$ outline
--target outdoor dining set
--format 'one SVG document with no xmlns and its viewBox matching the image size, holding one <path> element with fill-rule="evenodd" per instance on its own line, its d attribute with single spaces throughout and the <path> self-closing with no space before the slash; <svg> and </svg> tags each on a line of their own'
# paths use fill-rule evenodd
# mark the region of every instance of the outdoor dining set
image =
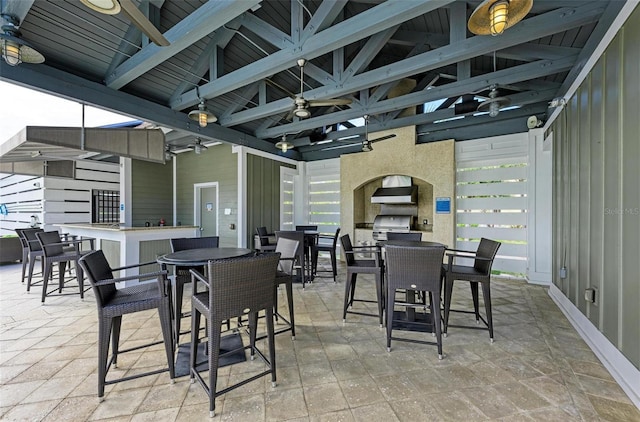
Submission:
<svg viewBox="0 0 640 422">
<path fill-rule="evenodd" d="M 294 230 L 269 233 L 265 227 L 256 228 L 256 248 L 220 247 L 218 236 L 170 239 L 171 253 L 161 255 L 154 261 L 112 268 L 101 249 L 94 250 L 94 239 L 68 236 L 52 231 L 30 228 L 16 230 L 23 245 L 22 282 L 27 281 L 27 289 L 42 284 L 42 304 L 48 296 L 79 293 L 82 299 L 86 290 L 83 281 L 85 275 L 94 294 L 98 312 L 98 397 L 102 399 L 107 385 L 168 371 L 172 382 L 176 377 L 188 375 L 192 383 L 198 381 L 208 394 L 210 416 L 215 415 L 215 397 L 269 374 L 273 387 L 276 382 L 276 356 L 275 335 L 290 332 L 293 340 L 296 335 L 293 284 L 299 281 L 303 287 L 319 278 L 318 259 L 320 253 L 328 252 L 331 268 L 325 272 L 337 283 L 336 247 L 340 244 L 346 275 L 342 320 L 347 324 L 347 313 L 375 317 L 385 330 L 387 351 L 391 351 L 391 341 L 436 344 L 439 360 L 443 357 L 443 338 L 450 327 L 487 329 L 491 342 L 494 338 L 490 291 L 491 266 L 501 243 L 483 238 L 475 252 L 450 249 L 440 243 L 423 241 L 414 233 L 388 233 L 387 239 L 372 246 L 353 246 L 349 234 L 340 235 L 339 227 L 333 234 L 319 234 L 317 226 L 299 226 Z M 157 309 L 163 338 L 153 344 L 163 344 L 167 362 L 166 367 L 115 379 L 107 376 L 110 368 L 117 366 L 119 354 L 147 348 L 150 344 L 120 349 L 120 337 L 123 315 Z M 264 362 L 264 370 L 251 372 L 246 378 L 221 390 L 217 388 L 218 368 L 222 365 L 246 360 L 246 349 L 252 361 L 256 355 Z M 470 282 L 474 310 L 450 309 L 454 280 Z M 370 274 L 362 282 L 375 281 L 375 299 L 364 298 L 355 291 L 359 274 Z M 449 325 L 450 312 L 474 313 L 477 324 L 473 326 Z M 287 313 L 280 309 L 278 303 L 278 288 L 284 285 L 287 302 Z M 427 340 L 415 335 L 398 335 L 398 331 L 424 332 L 436 338 Z M 191 306 L 188 313 L 182 308 L 185 294 L 190 295 Z M 56 262 L 58 282 L 56 287 L 49 290 Z M 483 292 L 484 316 L 479 311 L 479 285 Z M 120 271 L 137 269 L 139 274 L 120 276 Z M 460 265 L 457 258 L 472 260 L 472 265 Z M 249 345 L 243 345 L 241 334 L 248 335 Z M 183 335 L 189 335 L 189 343 L 179 344 Z M 374 307 L 360 306 L 358 302 L 372 302 Z M 190 316 L 189 330 L 182 321 Z M 41 259 L 40 274 L 34 264 Z M 72 286 L 66 284 L 73 278 L 77 282 Z M 258 323 L 263 318 L 266 330 Z"/>
</svg>

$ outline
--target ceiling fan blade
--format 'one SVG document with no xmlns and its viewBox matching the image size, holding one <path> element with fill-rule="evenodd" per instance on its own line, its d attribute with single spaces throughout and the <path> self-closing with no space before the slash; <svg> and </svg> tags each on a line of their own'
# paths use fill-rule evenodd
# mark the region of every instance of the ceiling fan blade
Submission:
<svg viewBox="0 0 640 422">
<path fill-rule="evenodd" d="M 350 147 L 358 145 L 361 146 L 362 144 L 362 142 L 353 142 L 351 143 L 345 143 L 341 145 L 337 145 L 324 148 L 321 149 L 321 151 L 326 151 L 330 150 L 341 149 Z"/>
<path fill-rule="evenodd" d="M 308 102 L 309 106 L 323 107 L 324 106 L 331 106 L 348 105 L 352 103 L 352 99 L 342 98 L 337 98 L 333 99 L 329 99 L 309 100 Z"/>
<path fill-rule="evenodd" d="M 368 141 L 371 143 L 380 141 L 396 137 L 396 134 L 391 134 L 382 137 L 370 140 Z"/>
<path fill-rule="evenodd" d="M 123 12 L 131 21 L 135 25 L 146 35 L 147 35 L 152 42 L 159 46 L 170 46 L 169 42 L 162 34 L 140 10 L 136 6 L 131 0 L 119 0 Z"/>
</svg>

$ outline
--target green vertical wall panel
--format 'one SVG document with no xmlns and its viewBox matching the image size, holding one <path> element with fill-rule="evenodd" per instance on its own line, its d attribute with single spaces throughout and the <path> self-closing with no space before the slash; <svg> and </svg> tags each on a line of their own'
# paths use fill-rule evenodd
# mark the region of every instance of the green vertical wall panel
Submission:
<svg viewBox="0 0 640 422">
<path fill-rule="evenodd" d="M 622 160 L 622 220 L 623 229 L 622 234 L 623 255 L 622 276 L 623 280 L 621 309 L 623 321 L 629 321 L 622 329 L 621 347 L 625 354 L 634 357 L 636 366 L 640 367 L 640 221 L 640 111 L 638 103 L 640 96 L 640 5 L 638 5 L 629 20 L 624 26 L 623 39 L 626 47 L 623 62 L 623 77 L 621 81 L 622 101 L 622 135 L 624 140 Z"/>
<path fill-rule="evenodd" d="M 228 144 L 223 144 L 210 147 L 199 155 L 192 152 L 177 154 L 176 162 L 177 221 L 183 225 L 194 225 L 194 184 L 201 183 L 218 182 L 219 208 L 219 221 L 218 234 L 220 238 L 220 246 L 236 247 L 238 243 L 236 229 L 231 229 L 230 225 L 238 226 L 238 160 L 237 155 L 232 152 L 232 146 Z M 223 212 L 225 208 L 231 209 L 232 213 L 226 216 Z"/>
<path fill-rule="evenodd" d="M 607 211 L 619 207 L 621 200 L 620 190 L 606 186 L 603 199 L 605 216 L 603 224 L 603 233 L 609 234 L 603 240 L 603 261 L 608 264 L 604 266 L 603 287 L 601 293 L 601 301 L 603 313 L 602 330 L 615 345 L 619 342 L 619 320 L 617 312 L 603 312 L 610 309 L 615 309 L 619 308 L 621 289 L 621 244 L 619 240 L 619 233 L 621 229 L 621 217 L 617 214 L 608 214 Z M 605 74 L 604 87 L 604 109 L 603 114 L 605 123 L 618 121 L 621 115 L 620 108 L 619 82 L 621 76 L 622 40 L 618 37 L 612 41 L 606 52 L 604 63 Z M 619 175 L 622 147 L 621 131 L 619 125 L 607 124 L 604 139 L 604 151 L 603 155 L 604 171 L 603 176 L 605 181 L 616 180 Z"/>
<path fill-rule="evenodd" d="M 161 164 L 137 160 L 132 160 L 131 168 L 132 184 L 132 226 L 143 227 L 146 221 L 153 225 L 158 225 L 161 218 L 165 218 L 166 224 L 170 224 L 173 220 L 173 181 L 172 166 L 169 164 Z"/>
<path fill-rule="evenodd" d="M 260 156 L 249 154 L 247 156 L 247 245 L 253 247 L 253 237 L 256 227 L 265 226 L 270 233 L 280 228 L 280 166 L 292 167 L 292 166 Z"/>
<path fill-rule="evenodd" d="M 640 93 L 640 10 L 637 7 L 552 126 L 554 137 L 554 275 L 562 265 L 565 247 L 567 252 L 568 279 L 564 280 L 556 278 L 554 282 L 568 298 L 636 367 L 640 368 L 640 277 L 640 137 L 640 114 L 637 103 Z M 597 306 L 584 300 L 584 290 L 590 286 L 598 289 Z"/>
</svg>

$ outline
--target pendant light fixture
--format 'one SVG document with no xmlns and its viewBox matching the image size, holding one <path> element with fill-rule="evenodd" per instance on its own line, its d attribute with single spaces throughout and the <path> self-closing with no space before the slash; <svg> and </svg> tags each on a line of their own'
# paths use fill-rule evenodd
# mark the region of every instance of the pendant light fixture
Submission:
<svg viewBox="0 0 640 422">
<path fill-rule="evenodd" d="M 286 140 L 286 134 L 283 134 L 282 138 L 283 139 L 275 144 L 276 148 L 280 149 L 283 153 L 286 153 L 289 149 L 293 149 L 294 145 L 290 143 Z"/>
<path fill-rule="evenodd" d="M 201 127 L 206 127 L 208 123 L 213 123 L 217 121 L 217 117 L 209 111 L 207 109 L 205 104 L 204 99 L 201 99 L 197 110 L 192 110 L 188 115 L 190 119 L 198 122 Z"/>
<path fill-rule="evenodd" d="M 206 127 L 208 123 L 213 123 L 217 121 L 217 117 L 206 108 L 205 101 L 204 99 L 200 97 L 198 88 L 196 85 L 196 93 L 200 101 L 198 109 L 190 111 L 188 115 L 191 120 L 198 122 L 200 127 Z"/>
<path fill-rule="evenodd" d="M 473 33 L 477 35 L 499 35 L 520 21 L 528 14 L 531 9 L 533 4 L 533 0 L 484 0 L 474 11 L 470 17 L 468 23 L 468 29 Z"/>
<path fill-rule="evenodd" d="M 6 63 L 12 66 L 16 66 L 23 62 L 35 64 L 43 63 L 45 60 L 43 55 L 36 50 L 28 43 L 20 38 L 20 32 L 18 29 L 19 22 L 17 18 L 11 15 L 2 14 L 2 33 L 0 33 L 0 42 L 1 54 Z"/>
</svg>

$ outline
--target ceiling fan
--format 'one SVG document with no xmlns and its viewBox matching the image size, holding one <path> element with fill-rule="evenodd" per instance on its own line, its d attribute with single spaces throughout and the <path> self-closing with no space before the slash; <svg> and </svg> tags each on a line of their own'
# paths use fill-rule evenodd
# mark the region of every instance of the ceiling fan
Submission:
<svg viewBox="0 0 640 422">
<path fill-rule="evenodd" d="M 299 118 L 306 118 L 310 117 L 311 113 L 309 110 L 310 107 L 323 107 L 344 105 L 348 105 L 352 103 L 352 100 L 345 98 L 326 99 L 314 100 L 306 100 L 304 97 L 304 67 L 306 63 L 306 59 L 298 59 L 297 63 L 300 68 L 300 93 L 295 96 L 293 102 L 293 115 Z"/>
<path fill-rule="evenodd" d="M 136 26 L 154 43 L 159 46 L 170 46 L 169 42 L 144 14 L 139 10 L 132 0 L 80 0 L 84 5 L 97 12 L 105 14 L 114 15 L 122 12 Z"/>
<path fill-rule="evenodd" d="M 200 138 L 196 138 L 196 139 L 195 143 L 194 143 L 187 145 L 187 147 L 194 150 L 195 154 L 201 154 L 202 151 L 207 149 L 208 147 L 202 143 L 202 142 Z"/>
<path fill-rule="evenodd" d="M 337 141 L 342 142 L 347 142 L 351 144 L 349 145 L 354 145 L 361 142 L 362 148 L 362 152 L 369 152 L 373 150 L 372 143 L 396 137 L 396 134 L 391 134 L 387 135 L 377 138 L 373 139 L 369 139 L 368 132 L 369 115 L 364 115 L 365 131 L 365 135 L 363 140 L 358 142 L 354 142 L 355 138 L 356 137 L 352 137 L 344 139 L 337 139 Z M 322 149 L 323 150 L 329 150 L 347 147 L 348 145 L 343 146 L 334 146 Z"/>
<path fill-rule="evenodd" d="M 499 96 L 497 84 L 490 87 L 489 97 L 488 99 L 480 103 L 477 108 L 477 111 L 482 112 L 488 112 L 490 117 L 494 117 L 498 115 L 499 111 L 503 108 L 508 106 L 511 104 L 511 100 L 507 97 Z"/>
</svg>

